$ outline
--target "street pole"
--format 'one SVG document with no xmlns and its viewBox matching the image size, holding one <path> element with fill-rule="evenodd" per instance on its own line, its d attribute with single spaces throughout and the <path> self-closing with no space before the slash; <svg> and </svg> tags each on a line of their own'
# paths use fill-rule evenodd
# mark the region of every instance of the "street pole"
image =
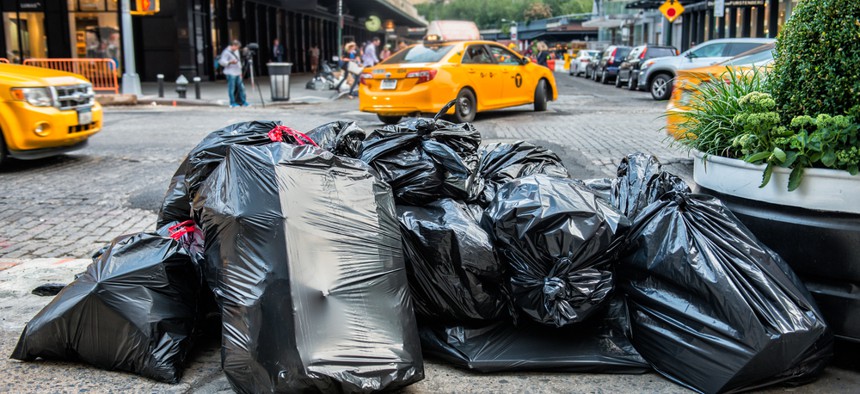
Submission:
<svg viewBox="0 0 860 394">
<path fill-rule="evenodd" d="M 122 77 L 122 94 L 128 94 L 141 95 L 141 88 L 139 75 L 136 72 L 135 65 L 134 46 L 132 28 L 132 21 L 130 11 L 130 0 L 122 0 L 121 5 L 121 24 L 123 44 L 123 53 L 124 73 Z"/>
<path fill-rule="evenodd" d="M 338 16 L 337 39 L 336 47 L 338 59 L 342 56 L 342 33 L 344 20 L 343 15 L 343 0 L 338 0 L 337 12 Z"/>
</svg>

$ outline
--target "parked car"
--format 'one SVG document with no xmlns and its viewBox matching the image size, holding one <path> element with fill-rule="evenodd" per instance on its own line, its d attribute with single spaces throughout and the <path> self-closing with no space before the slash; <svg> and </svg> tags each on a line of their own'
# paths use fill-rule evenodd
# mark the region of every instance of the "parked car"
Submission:
<svg viewBox="0 0 860 394">
<path fill-rule="evenodd" d="M 727 72 L 744 73 L 756 68 L 768 73 L 774 60 L 774 43 L 762 45 L 715 65 L 699 68 L 683 70 L 679 70 L 674 82 L 674 88 L 666 111 L 667 127 L 667 133 L 677 139 L 681 137 L 678 125 L 685 120 L 684 113 L 690 111 L 691 104 L 696 98 L 698 94 L 696 89 L 697 85 L 711 82 L 715 78 L 719 78 Z"/>
<path fill-rule="evenodd" d="M 576 57 L 572 60 L 569 74 L 572 76 L 577 76 L 580 74 L 586 75 L 586 69 L 589 63 L 593 61 L 598 55 L 601 51 L 593 50 L 579 50 Z"/>
<path fill-rule="evenodd" d="M 647 60 L 641 64 L 637 87 L 641 90 L 649 90 L 654 100 L 665 100 L 670 97 L 672 90 L 672 81 L 678 70 L 709 66 L 726 60 L 761 45 L 775 42 L 775 39 L 763 38 L 731 38 L 727 39 L 719 39 L 708 41 L 691 48 L 677 56 Z"/>
<path fill-rule="evenodd" d="M 84 76 L 45 68 L 8 64 L 0 64 L 0 165 L 9 157 L 20 159 L 36 159 L 64 153 L 84 147 L 89 137 L 98 132 L 102 126 L 102 107 L 96 102 L 92 84 Z"/>
<path fill-rule="evenodd" d="M 595 69 L 596 78 L 593 79 L 600 82 L 603 84 L 608 84 L 611 79 L 616 79 L 618 68 L 633 48 L 626 46 L 617 46 L 613 45 L 606 48 L 604 51 L 600 61 Z"/>
<path fill-rule="evenodd" d="M 586 70 L 584 77 L 589 79 L 596 80 L 596 74 L 594 71 L 597 66 L 602 58 L 603 54 L 603 51 L 598 51 L 597 55 L 592 58 L 589 63 L 587 63 L 585 68 Z"/>
<path fill-rule="evenodd" d="M 648 44 L 634 47 L 624 61 L 619 67 L 618 74 L 615 83 L 615 87 L 627 86 L 629 90 L 636 90 L 638 85 L 638 77 L 641 64 L 651 59 L 675 56 L 680 53 L 674 46 L 659 46 Z"/>
</svg>

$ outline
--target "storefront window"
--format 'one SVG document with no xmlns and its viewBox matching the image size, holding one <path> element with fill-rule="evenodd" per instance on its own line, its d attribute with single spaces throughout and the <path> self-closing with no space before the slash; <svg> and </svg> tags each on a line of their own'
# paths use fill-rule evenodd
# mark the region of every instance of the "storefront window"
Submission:
<svg viewBox="0 0 860 394">
<path fill-rule="evenodd" d="M 47 39 L 44 27 L 44 14 L 33 12 L 7 12 L 3 14 L 3 23 L 5 31 L 6 45 L 6 52 L 5 56 L 10 62 L 17 63 L 21 63 L 24 59 L 31 58 L 47 58 Z"/>
<path fill-rule="evenodd" d="M 121 69 L 121 39 L 119 27 L 118 8 L 117 0 L 69 0 L 69 23 L 72 46 L 72 56 L 76 58 L 109 58 L 114 60 L 118 68 Z"/>
</svg>

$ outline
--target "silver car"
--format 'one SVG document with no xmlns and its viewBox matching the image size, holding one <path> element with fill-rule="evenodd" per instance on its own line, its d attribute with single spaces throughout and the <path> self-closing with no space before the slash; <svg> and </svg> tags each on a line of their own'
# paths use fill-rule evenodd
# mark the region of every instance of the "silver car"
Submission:
<svg viewBox="0 0 860 394">
<path fill-rule="evenodd" d="M 569 74 L 570 76 L 586 75 L 586 68 L 589 63 L 598 55 L 600 51 L 596 50 L 579 50 L 577 53 L 577 57 L 571 60 L 571 64 Z"/>
<path fill-rule="evenodd" d="M 772 38 L 729 38 L 708 41 L 691 48 L 677 56 L 650 59 L 642 64 L 638 80 L 638 89 L 650 91 L 652 96 L 656 100 L 667 100 L 671 94 L 673 81 L 677 70 L 709 66 L 720 62 L 764 44 L 776 42 Z"/>
</svg>

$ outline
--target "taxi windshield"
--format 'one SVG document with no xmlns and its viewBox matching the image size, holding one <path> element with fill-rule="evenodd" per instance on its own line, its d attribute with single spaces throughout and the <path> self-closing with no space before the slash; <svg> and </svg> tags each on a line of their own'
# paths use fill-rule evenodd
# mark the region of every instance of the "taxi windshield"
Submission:
<svg viewBox="0 0 860 394">
<path fill-rule="evenodd" d="M 432 63 L 437 62 L 443 58 L 454 46 L 453 44 L 449 45 L 441 45 L 425 46 L 420 44 L 406 49 L 393 55 L 381 63 L 384 64 L 421 63 Z"/>
</svg>

